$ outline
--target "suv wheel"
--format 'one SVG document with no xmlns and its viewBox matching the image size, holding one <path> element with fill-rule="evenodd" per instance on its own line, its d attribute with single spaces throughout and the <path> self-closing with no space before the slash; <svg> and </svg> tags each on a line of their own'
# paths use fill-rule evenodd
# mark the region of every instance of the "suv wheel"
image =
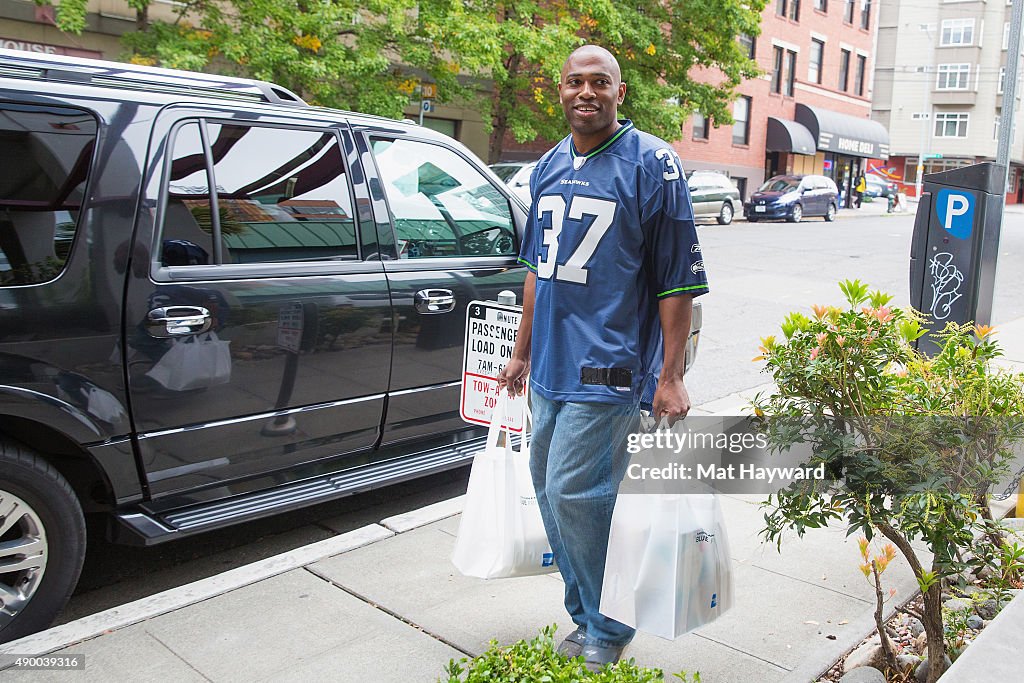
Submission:
<svg viewBox="0 0 1024 683">
<path fill-rule="evenodd" d="M 831 222 L 835 219 L 837 211 L 835 204 L 829 203 L 827 211 L 823 219 L 827 222 Z"/>
<path fill-rule="evenodd" d="M 47 462 L 26 448 L 0 439 L 0 643 L 16 639 L 47 627 L 67 602 L 78 580 L 85 555 L 86 535 L 83 515 L 73 489 L 63 476 Z"/>
<path fill-rule="evenodd" d="M 790 214 L 787 219 L 790 222 L 796 223 L 802 221 L 803 211 L 801 204 L 795 204 L 791 210 Z"/>
<path fill-rule="evenodd" d="M 733 219 L 734 211 L 731 204 L 728 202 L 724 202 L 717 219 L 718 224 L 723 225 L 727 225 L 731 223 Z"/>
</svg>

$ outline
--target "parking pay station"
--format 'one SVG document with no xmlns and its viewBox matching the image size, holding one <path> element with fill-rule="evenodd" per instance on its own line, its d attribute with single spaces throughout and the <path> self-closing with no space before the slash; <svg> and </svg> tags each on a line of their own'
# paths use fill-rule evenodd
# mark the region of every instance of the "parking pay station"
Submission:
<svg viewBox="0 0 1024 683">
<path fill-rule="evenodd" d="M 929 317 L 929 333 L 918 341 L 918 347 L 928 355 L 938 350 L 935 334 L 942 331 L 947 322 L 988 324 L 990 320 L 998 244 L 1004 203 L 1006 168 L 991 161 L 924 176 L 923 190 L 916 217 L 911 247 L 910 274 L 911 305 Z"/>
</svg>

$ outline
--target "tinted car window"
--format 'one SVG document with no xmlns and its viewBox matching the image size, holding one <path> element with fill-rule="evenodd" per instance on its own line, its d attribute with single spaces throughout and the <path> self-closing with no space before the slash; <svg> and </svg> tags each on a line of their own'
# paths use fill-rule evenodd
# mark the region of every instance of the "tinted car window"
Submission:
<svg viewBox="0 0 1024 683">
<path fill-rule="evenodd" d="M 759 190 L 761 192 L 788 192 L 797 189 L 800 185 L 800 178 L 785 177 L 787 178 L 773 178 L 764 183 Z"/>
<path fill-rule="evenodd" d="M 214 161 L 213 174 L 217 189 L 219 226 L 225 263 L 275 262 L 358 258 L 357 236 L 347 176 L 337 137 L 333 132 L 212 123 L 206 123 L 209 146 Z M 195 265 L 211 263 L 213 225 L 206 166 L 197 122 L 179 127 L 174 143 L 161 255 L 162 265 Z"/>
<path fill-rule="evenodd" d="M 400 258 L 500 255 L 506 256 L 518 253 L 509 202 L 491 182 L 467 161 L 451 150 L 434 144 L 409 140 L 374 139 L 372 143 L 374 155 L 385 190 L 396 234 Z"/>
<path fill-rule="evenodd" d="M 93 155 L 98 124 L 90 113 L 79 109 L 11 104 L 0 104 L 0 207 L 0 286 L 41 283 L 54 279 L 63 271 L 75 236 Z"/>
</svg>

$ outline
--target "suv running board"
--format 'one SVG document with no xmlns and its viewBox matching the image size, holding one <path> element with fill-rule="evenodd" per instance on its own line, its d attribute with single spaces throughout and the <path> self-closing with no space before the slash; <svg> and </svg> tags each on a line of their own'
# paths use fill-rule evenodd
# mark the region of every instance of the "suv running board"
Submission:
<svg viewBox="0 0 1024 683">
<path fill-rule="evenodd" d="M 346 496 L 365 492 L 378 487 L 445 471 L 470 463 L 477 452 L 484 448 L 487 436 L 483 436 L 423 452 L 417 455 L 375 463 L 222 500 L 156 513 L 138 510 L 115 514 L 109 535 L 112 542 L 134 545 L 153 545 L 177 538 L 268 516 L 292 509 L 296 509 Z M 513 435 L 512 443 L 517 446 L 520 438 Z"/>
</svg>

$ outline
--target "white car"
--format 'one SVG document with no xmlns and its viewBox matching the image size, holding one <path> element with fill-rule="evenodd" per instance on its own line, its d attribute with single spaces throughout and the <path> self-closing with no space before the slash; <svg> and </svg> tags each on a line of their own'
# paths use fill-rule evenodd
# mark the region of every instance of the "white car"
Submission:
<svg viewBox="0 0 1024 683">
<path fill-rule="evenodd" d="M 528 162 L 501 162 L 490 165 L 491 170 L 512 189 L 513 193 L 521 199 L 528 207 L 532 202 L 529 185 L 531 175 L 537 163 L 535 160 Z"/>
</svg>

